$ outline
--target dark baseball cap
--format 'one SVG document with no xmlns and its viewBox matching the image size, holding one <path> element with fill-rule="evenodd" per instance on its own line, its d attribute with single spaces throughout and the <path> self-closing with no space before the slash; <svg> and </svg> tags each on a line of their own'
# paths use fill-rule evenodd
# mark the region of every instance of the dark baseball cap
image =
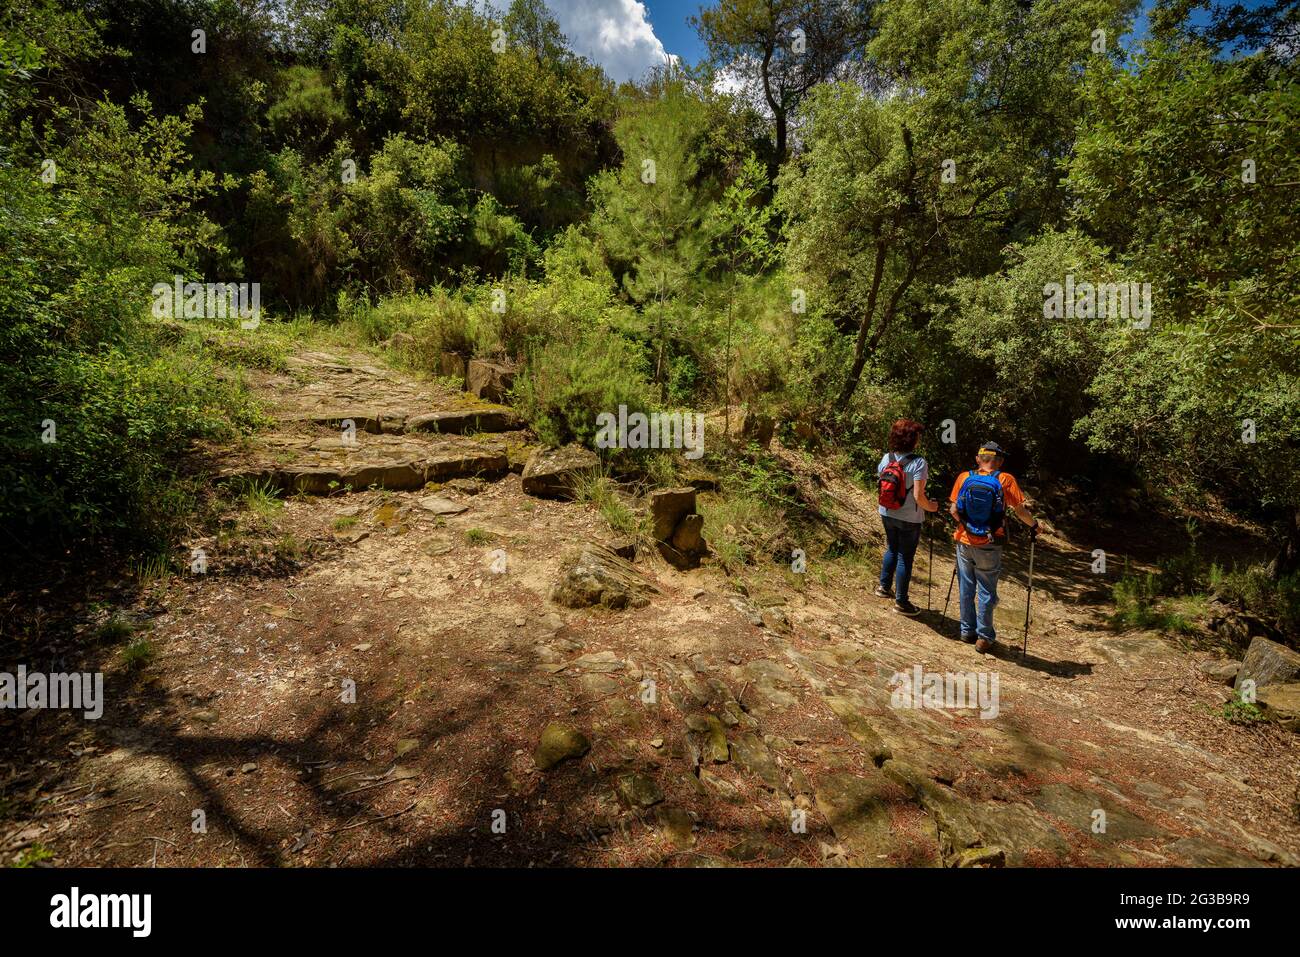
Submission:
<svg viewBox="0 0 1300 957">
<path fill-rule="evenodd" d="M 1005 457 L 1006 453 L 1004 449 L 995 442 L 989 441 L 984 443 L 980 446 L 978 454 L 991 453 L 1001 457 Z"/>
</svg>

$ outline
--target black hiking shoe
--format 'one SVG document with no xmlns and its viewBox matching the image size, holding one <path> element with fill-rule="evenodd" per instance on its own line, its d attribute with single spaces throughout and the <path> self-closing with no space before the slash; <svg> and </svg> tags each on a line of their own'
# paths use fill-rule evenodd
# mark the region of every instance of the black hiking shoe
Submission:
<svg viewBox="0 0 1300 957">
<path fill-rule="evenodd" d="M 895 611 L 906 616 L 913 617 L 919 615 L 920 609 L 909 601 L 895 601 L 894 608 Z"/>
<path fill-rule="evenodd" d="M 879 585 L 876 588 L 874 593 L 876 597 L 892 600 L 894 597 L 893 592 Z"/>
<path fill-rule="evenodd" d="M 977 640 L 975 634 L 960 634 L 960 640 L 965 643 L 970 644 L 974 644 Z"/>
</svg>

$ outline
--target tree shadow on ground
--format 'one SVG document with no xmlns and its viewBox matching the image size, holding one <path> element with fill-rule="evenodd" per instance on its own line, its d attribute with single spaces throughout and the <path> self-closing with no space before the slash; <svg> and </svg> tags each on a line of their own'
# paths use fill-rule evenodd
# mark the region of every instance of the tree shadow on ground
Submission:
<svg viewBox="0 0 1300 957">
<path fill-rule="evenodd" d="M 74 813 L 79 845 L 73 864 L 151 864 L 151 850 L 159 864 L 233 863 L 250 866 L 350 865 L 385 866 L 586 866 L 627 860 L 675 866 L 717 857 L 718 842 L 768 841 L 772 823 L 760 814 L 751 827 L 711 822 L 707 810 L 697 815 L 696 832 L 710 828 L 709 848 L 646 854 L 644 845 L 656 828 L 655 811 L 623 805 L 615 798 L 617 778 L 634 770 L 658 777 L 669 803 L 682 799 L 674 790 L 676 767 L 591 760 L 603 744 L 595 702 L 583 695 L 575 722 L 593 734 L 594 749 L 588 757 L 518 781 L 521 761 L 515 741 L 498 731 L 502 713 L 529 708 L 539 731 L 555 702 L 538 703 L 536 690 L 519 681 L 502 685 L 497 676 L 456 699 L 454 710 L 439 709 L 403 724 L 401 734 L 422 744 L 399 759 L 387 757 L 382 730 L 403 702 L 382 694 L 345 705 L 311 695 L 311 722 L 281 733 L 260 730 L 225 733 L 193 721 L 197 697 L 190 686 L 167 687 L 148 669 L 127 670 L 117 665 L 111 646 L 88 647 L 78 670 L 106 670 L 105 695 L 111 705 L 98 723 L 58 712 L 30 712 L 5 735 L 4 754 L 39 758 L 43 770 L 22 783 L 35 797 L 9 816 L 59 825 L 70 804 L 48 800 L 58 790 L 93 782 Z M 388 664 L 376 659 L 356 677 L 358 689 L 378 688 Z M 86 764 L 72 753 L 94 740 L 99 760 L 121 751 L 117 764 Z M 369 780 L 399 762 L 417 775 L 412 782 Z M 141 781 L 159 759 L 176 775 Z M 196 809 L 205 814 L 207 833 L 192 833 L 191 824 Z M 788 861 L 799 849 L 770 852 Z M 505 834 L 493 833 L 493 821 L 505 821 Z M 62 841 L 52 833 L 48 843 L 59 852 Z M 239 768 L 252 760 L 257 770 L 244 774 Z M 523 670 L 537 663 L 530 657 L 516 665 Z"/>
</svg>

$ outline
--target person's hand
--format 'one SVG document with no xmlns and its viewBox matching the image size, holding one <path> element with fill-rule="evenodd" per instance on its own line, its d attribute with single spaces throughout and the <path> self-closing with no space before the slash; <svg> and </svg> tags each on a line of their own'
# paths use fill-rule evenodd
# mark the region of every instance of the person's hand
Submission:
<svg viewBox="0 0 1300 957">
<path fill-rule="evenodd" d="M 1033 525 L 1029 526 L 1028 533 L 1031 541 L 1036 540 L 1040 532 L 1040 524 L 1036 519 Z"/>
</svg>

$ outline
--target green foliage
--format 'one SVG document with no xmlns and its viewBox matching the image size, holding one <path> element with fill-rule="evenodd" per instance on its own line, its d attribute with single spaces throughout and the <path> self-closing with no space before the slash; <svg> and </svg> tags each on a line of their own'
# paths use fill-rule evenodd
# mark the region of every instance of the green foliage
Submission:
<svg viewBox="0 0 1300 957">
<path fill-rule="evenodd" d="M 277 489 L 269 482 L 257 481 L 247 481 L 235 485 L 232 489 L 240 505 L 258 521 L 264 523 L 276 516 L 282 509 L 284 504 Z"/>
<path fill-rule="evenodd" d="M 1231 724 L 1248 726 L 1260 723 L 1268 720 L 1268 716 L 1260 706 L 1253 702 L 1245 702 L 1238 693 L 1221 707 L 1220 715 Z"/>
<path fill-rule="evenodd" d="M 1105 258 L 1105 251 L 1078 233 L 1045 231 L 1027 245 L 1011 244 L 1006 250 L 1007 267 L 987 277 L 957 279 L 947 290 L 950 301 L 932 323 L 946 337 L 942 385 L 960 389 L 966 382 L 979 381 L 966 402 L 951 412 L 961 434 L 996 435 L 1000 441 L 1022 447 L 1033 461 L 1057 460 L 1065 469 L 1083 463 L 1084 449 L 1071 439 L 1073 424 L 1092 409 L 1085 392 L 1098 373 L 1106 340 L 1141 334 L 1119 318 L 1045 317 L 1043 288 L 1052 283 L 1064 284 L 1068 274 L 1078 283 L 1128 282 Z"/>
<path fill-rule="evenodd" d="M 349 117 L 330 84 L 328 77 L 322 70 L 304 65 L 293 65 L 284 70 L 280 77 L 281 93 L 266 109 L 266 121 L 272 142 L 316 152 L 348 127 Z"/>
<path fill-rule="evenodd" d="M 527 369 L 515 384 L 515 405 L 543 441 L 555 445 L 576 441 L 591 446 L 597 432 L 597 416 L 602 413 L 618 414 L 619 405 L 625 405 L 629 413 L 650 411 L 650 394 L 646 384 L 644 358 L 639 350 L 618 335 L 594 333 L 576 342 L 554 342 L 543 347 L 530 358 Z"/>
<path fill-rule="evenodd" d="M 579 480 L 575 492 L 576 500 L 594 506 L 613 531 L 636 538 L 642 537 L 645 531 L 643 517 L 639 517 L 626 503 L 616 482 L 606 474 L 586 475 Z"/>
<path fill-rule="evenodd" d="M 1300 298 L 1294 275 L 1300 256 L 1300 223 L 1287 200 L 1300 176 L 1300 92 L 1291 71 L 1270 65 L 1263 56 L 1223 60 L 1197 42 L 1148 44 L 1145 54 L 1113 69 L 1090 74 L 1083 87 L 1091 107 L 1068 170 L 1068 182 L 1079 200 L 1074 212 L 1079 223 L 1111 245 L 1156 290 L 1156 312 L 1148 334 L 1112 337 L 1105 342 L 1101 370 L 1089 389 L 1093 407 L 1077 427 L 1092 449 L 1119 454 L 1156 478 L 1174 485 L 1179 474 L 1196 486 L 1207 484 L 1185 472 L 1205 448 L 1215 448 L 1215 492 L 1256 516 L 1287 519 L 1295 535 L 1294 511 L 1300 492 L 1300 334 L 1293 320 Z M 1248 419 L 1254 426 L 1254 441 L 1245 440 Z M 1204 103 L 1215 103 L 1214 117 L 1204 115 Z"/>
<path fill-rule="evenodd" d="M 44 862 L 53 860 L 55 856 L 53 850 L 38 842 L 26 848 L 18 855 L 16 860 L 8 866 L 21 869 L 34 867 Z"/>
<path fill-rule="evenodd" d="M 98 642 L 106 644 L 118 644 L 129 638 L 134 632 L 134 628 L 128 620 L 119 616 L 113 616 L 108 619 L 97 629 L 95 637 Z"/>
<path fill-rule="evenodd" d="M 701 145 L 707 130 L 708 104 L 689 90 L 684 79 L 668 76 L 645 98 L 626 102 L 614 131 L 623 155 L 623 165 L 594 177 L 590 190 L 597 209 L 592 226 L 628 299 L 642 310 L 653 353 L 652 381 L 658 386 L 661 400 L 667 398 L 676 341 L 683 336 L 690 286 L 703 265 L 709 236 L 705 229 L 707 207 L 714 186 L 701 172 Z"/>
<path fill-rule="evenodd" d="M 1274 622 L 1283 633 L 1294 638 L 1300 638 L 1300 573 L 1277 576 L 1272 568 L 1264 565 L 1254 564 L 1241 568 L 1226 569 L 1216 563 L 1210 566 L 1207 576 L 1209 588 L 1222 599 L 1267 621 Z"/>
<path fill-rule="evenodd" d="M 782 423 L 782 437 L 869 475 L 894 418 L 926 422 L 922 451 L 935 467 L 964 465 L 974 440 L 990 434 L 1011 448 L 1021 478 L 1118 477 L 1278 523 L 1283 548 L 1267 588 L 1257 572 L 1223 573 L 1223 587 L 1293 622 L 1290 576 L 1300 563 L 1300 384 L 1299 283 L 1300 84 L 1295 83 L 1294 15 L 1278 3 L 1194 18 L 1195 3 L 1158 4 L 1143 44 L 1119 43 L 1138 6 L 1133 0 L 882 0 L 869 4 L 719 0 L 695 18 L 712 62 L 743 90 L 722 95 L 717 75 L 675 66 L 619 88 L 571 49 L 541 0 L 514 0 L 506 11 L 452 0 L 292 0 L 288 5 L 96 0 L 74 11 L 50 0 L 18 0 L 0 15 L 0 481 L 11 544 L 120 536 L 153 556 L 199 499 L 190 449 L 235 438 L 260 423 L 233 366 L 277 370 L 302 324 L 266 322 L 256 337 L 209 322 L 149 320 L 148 288 L 177 274 L 261 282 L 264 302 L 338 319 L 326 336 L 388 347 L 399 361 L 438 375 L 447 353 L 519 360 L 518 405 L 546 442 L 592 441 L 597 413 L 651 405 L 769 412 Z M 1044 315 L 1044 289 L 1069 277 L 1080 283 L 1150 282 L 1156 310 L 1148 330 L 1110 319 Z M 1192 549 L 1161 561 L 1158 581 L 1121 588 L 1122 615 L 1154 625 L 1198 599 L 1208 572 Z M 783 490 L 746 473 L 760 460 L 744 451 L 716 464 L 742 502 L 781 511 Z M 185 37 L 197 26 L 221 49 L 201 58 L 156 36 Z M 763 537 L 735 532 L 731 560 L 748 560 Z M 957 424 L 958 446 L 934 442 L 941 421 Z M 637 462 L 667 479 L 670 457 Z M 44 159 L 55 161 L 55 183 L 39 178 Z M 789 44 L 795 26 L 806 31 L 804 52 Z"/>
<path fill-rule="evenodd" d="M 710 495 L 701 501 L 701 513 L 704 518 L 704 536 L 721 565 L 729 573 L 735 573 L 744 566 L 768 562 L 789 552 L 783 546 L 789 535 L 784 512 L 761 494 L 740 489 L 721 495 Z"/>
<path fill-rule="evenodd" d="M 1115 611 L 1112 616 L 1112 624 L 1119 628 L 1150 629 L 1162 630 L 1169 622 L 1166 616 L 1159 611 L 1157 604 L 1159 595 L 1156 577 L 1152 574 L 1142 575 L 1125 575 L 1112 586 L 1112 599 L 1115 605 Z"/>
<path fill-rule="evenodd" d="M 44 147 L 59 171 L 53 184 L 35 179 L 36 162 L 5 147 L 8 162 L 0 163 L 0 190 L 13 199 L 0 210 L 0 242 L 8 251 L 0 273 L 0 482 L 6 490 L 2 515 L 12 546 L 45 540 L 50 546 L 109 535 L 147 544 L 164 538 L 192 503 L 177 465 L 196 439 L 229 439 L 257 422 L 241 383 L 221 374 L 203 341 L 186 337 L 168 344 L 146 315 L 152 284 L 185 270 L 201 250 L 217 247 L 213 224 L 194 210 L 196 202 L 216 188 L 214 177 L 185 170 L 185 143 L 196 115 L 155 119 L 142 99 L 134 102 L 135 121 L 124 108 L 101 102 L 82 118 L 64 113 L 68 137 L 48 136 Z"/>
<path fill-rule="evenodd" d="M 773 160 L 779 163 L 786 157 L 789 122 L 810 89 L 833 76 L 846 77 L 851 72 L 860 75 L 865 42 L 870 33 L 871 4 L 821 2 L 817 0 L 724 0 L 711 7 L 702 7 L 697 16 L 691 18 L 706 45 L 713 67 L 727 70 L 732 80 L 739 80 L 750 93 L 761 93 L 775 121 Z M 803 31 L 805 47 L 796 51 L 791 40 L 796 30 Z"/>
<path fill-rule="evenodd" d="M 156 654 L 156 648 L 147 637 L 142 636 L 135 639 L 121 650 L 119 657 L 125 669 L 132 671 L 142 670 L 154 661 Z"/>
</svg>

